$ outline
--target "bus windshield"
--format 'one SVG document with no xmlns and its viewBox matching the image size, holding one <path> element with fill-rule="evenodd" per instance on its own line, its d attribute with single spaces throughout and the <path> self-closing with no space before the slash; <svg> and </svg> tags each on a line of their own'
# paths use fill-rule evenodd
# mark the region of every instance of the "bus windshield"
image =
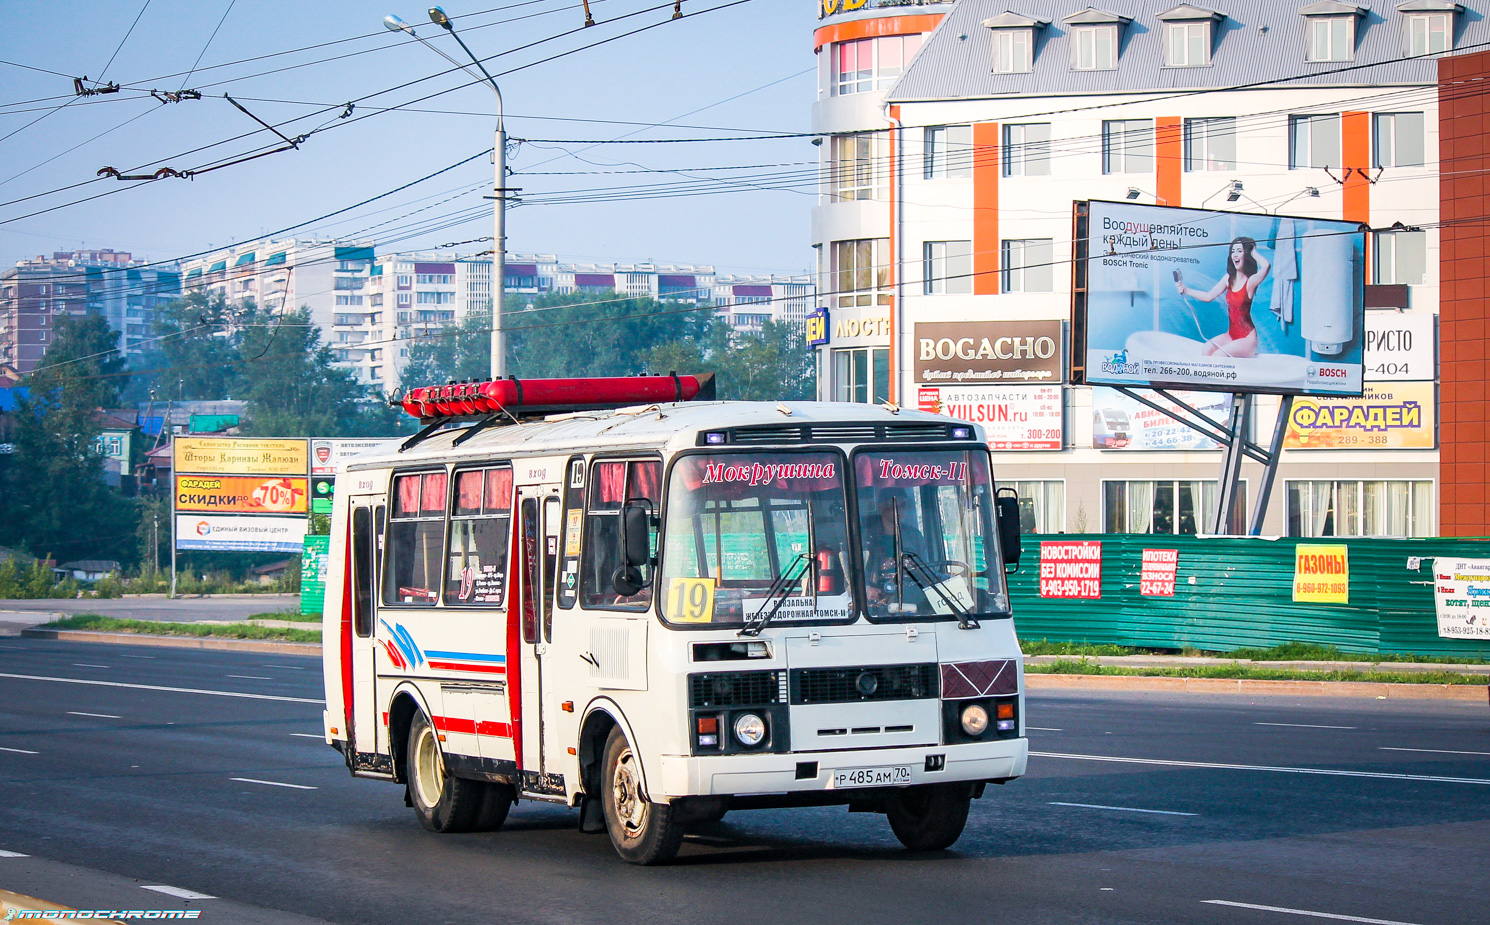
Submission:
<svg viewBox="0 0 1490 925">
<path fill-rule="evenodd" d="M 994 527 L 993 495 L 987 451 L 953 449 L 920 450 L 889 448 L 860 450 L 854 457 L 856 489 L 867 612 L 872 621 L 934 616 L 959 618 L 1008 613 L 1008 595 Z"/>
<path fill-rule="evenodd" d="M 663 618 L 672 624 L 744 624 L 768 614 L 770 622 L 846 622 L 854 619 L 848 576 L 849 555 L 843 458 L 834 452 L 772 452 L 694 454 L 679 459 L 673 467 L 668 496 L 659 588 Z"/>
</svg>

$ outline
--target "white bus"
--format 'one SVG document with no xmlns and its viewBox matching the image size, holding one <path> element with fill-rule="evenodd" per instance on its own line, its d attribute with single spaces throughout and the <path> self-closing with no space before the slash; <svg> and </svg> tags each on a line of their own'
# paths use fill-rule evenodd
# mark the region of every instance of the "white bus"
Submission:
<svg viewBox="0 0 1490 925">
<path fill-rule="evenodd" d="M 1019 559 L 1018 512 L 1013 495 L 998 496 L 981 427 L 937 415 L 856 404 L 712 402 L 711 376 L 499 381 L 412 390 L 403 405 L 428 426 L 396 451 L 359 455 L 337 480 L 324 616 L 325 736 L 355 775 L 401 783 L 422 825 L 436 833 L 496 829 L 518 799 L 576 806 L 581 830 L 607 833 L 621 857 L 639 865 L 665 862 L 676 853 L 686 828 L 739 809 L 834 805 L 885 814 L 898 840 L 914 851 L 948 848 L 961 835 L 972 799 L 1026 771 L 1022 669 L 1004 575 Z"/>
</svg>

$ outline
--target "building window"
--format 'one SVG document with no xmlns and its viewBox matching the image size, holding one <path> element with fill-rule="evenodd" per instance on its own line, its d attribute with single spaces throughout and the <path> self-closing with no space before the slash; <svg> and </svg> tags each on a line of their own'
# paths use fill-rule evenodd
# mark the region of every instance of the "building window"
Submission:
<svg viewBox="0 0 1490 925">
<path fill-rule="evenodd" d="M 1064 492 L 1064 482 L 1057 480 L 998 482 L 998 489 L 1009 488 L 1016 492 L 1019 504 L 1021 533 L 1036 534 L 1065 533 Z"/>
<path fill-rule="evenodd" d="M 1404 112 L 1400 113 L 1375 113 L 1374 118 L 1375 167 L 1396 167 L 1425 166 L 1424 112 Z"/>
<path fill-rule="evenodd" d="M 833 286 L 839 308 L 890 304 L 890 273 L 888 263 L 888 238 L 832 241 Z"/>
<path fill-rule="evenodd" d="M 875 199 L 888 200 L 888 167 L 884 152 L 886 137 L 883 133 L 867 133 L 863 134 L 834 136 L 831 140 L 829 189 L 832 202 Z"/>
<path fill-rule="evenodd" d="M 412 287 L 413 284 L 412 275 L 397 275 L 397 287 L 401 289 L 407 289 Z"/>
<path fill-rule="evenodd" d="M 364 301 L 364 297 L 359 295 L 337 295 L 334 303 L 338 306 L 361 306 Z"/>
<path fill-rule="evenodd" d="M 1423 285 L 1426 281 L 1427 257 L 1427 234 L 1423 231 L 1384 231 L 1375 233 L 1375 282 L 1384 285 Z"/>
<path fill-rule="evenodd" d="M 1071 30 L 1072 53 L 1072 68 L 1079 70 L 1108 70 L 1116 68 L 1118 52 L 1118 33 L 1116 24 L 1076 26 Z"/>
<path fill-rule="evenodd" d="M 1211 24 L 1208 20 L 1196 22 L 1174 22 L 1166 24 L 1164 30 L 1165 56 L 1165 67 L 1201 67 L 1210 65 L 1211 35 Z"/>
<path fill-rule="evenodd" d="M 1053 239 L 1003 240 L 1001 249 L 1002 281 L 1002 292 L 1053 292 Z"/>
<path fill-rule="evenodd" d="M 1336 114 L 1289 116 L 1290 152 L 1290 169 L 1314 167 L 1339 167 L 1341 163 L 1341 145 L 1340 116 Z"/>
<path fill-rule="evenodd" d="M 832 51 L 834 82 L 834 95 L 844 95 L 888 89 L 903 73 L 906 65 L 920 47 L 922 35 L 912 35 L 870 38 L 833 44 Z"/>
<path fill-rule="evenodd" d="M 1314 62 L 1347 62 L 1354 59 L 1355 17 L 1351 16 L 1313 17 L 1308 21 L 1308 51 L 1307 60 Z"/>
<path fill-rule="evenodd" d="M 333 285 L 334 290 L 362 290 L 366 282 L 365 278 L 357 277 L 335 277 Z"/>
<path fill-rule="evenodd" d="M 397 293 L 397 304 L 400 306 L 407 306 L 412 304 L 412 293 L 408 292 Z"/>
<path fill-rule="evenodd" d="M 883 404 L 889 401 L 889 349 L 885 347 L 866 347 L 861 348 L 833 350 L 834 374 L 834 400 L 844 402 Z"/>
<path fill-rule="evenodd" d="M 416 274 L 415 282 L 419 284 L 446 285 L 450 285 L 454 283 L 454 276 L 451 274 Z"/>
<path fill-rule="evenodd" d="M 1103 170 L 1105 174 L 1151 173 L 1153 169 L 1154 131 L 1152 120 L 1109 120 L 1103 122 L 1102 136 Z"/>
<path fill-rule="evenodd" d="M 451 292 L 431 291 L 421 291 L 417 293 L 417 304 L 453 304 L 455 301 L 455 293 Z"/>
<path fill-rule="evenodd" d="M 1002 172 L 1004 176 L 1050 176 L 1050 157 L 1051 125 L 1047 123 L 1005 124 L 1002 130 Z"/>
<path fill-rule="evenodd" d="M 1027 28 L 996 29 L 993 34 L 993 72 L 1002 74 L 1027 73 L 1032 70 L 1033 29 Z"/>
<path fill-rule="evenodd" d="M 1218 483 L 1214 480 L 1124 480 L 1103 482 L 1104 533 L 1194 535 L 1202 532 L 1218 501 Z M 1246 484 L 1238 486 L 1238 497 L 1227 533 L 1243 534 L 1246 505 Z"/>
<path fill-rule="evenodd" d="M 1236 119 L 1230 117 L 1188 119 L 1184 120 L 1184 166 L 1186 171 L 1230 171 L 1236 168 L 1235 146 L 1236 132 Z"/>
<path fill-rule="evenodd" d="M 928 241 L 923 243 L 924 294 L 969 294 L 973 292 L 972 277 L 972 242 L 967 240 L 955 241 Z"/>
<path fill-rule="evenodd" d="M 1430 536 L 1434 534 L 1434 507 L 1432 482 L 1427 480 L 1296 480 L 1286 481 L 1286 516 L 1288 535 L 1303 537 L 1344 536 Z"/>
<path fill-rule="evenodd" d="M 1452 13 L 1444 12 L 1413 13 L 1406 18 L 1408 54 L 1415 56 L 1445 52 L 1453 49 L 1453 34 Z"/>
<path fill-rule="evenodd" d="M 925 179 L 948 178 L 968 178 L 972 176 L 973 154 L 971 125 L 948 125 L 944 126 L 928 126 L 924 133 L 923 175 Z"/>
<path fill-rule="evenodd" d="M 383 303 L 383 295 L 380 293 L 369 295 L 368 300 L 368 304 L 371 306 L 381 306 Z"/>
</svg>

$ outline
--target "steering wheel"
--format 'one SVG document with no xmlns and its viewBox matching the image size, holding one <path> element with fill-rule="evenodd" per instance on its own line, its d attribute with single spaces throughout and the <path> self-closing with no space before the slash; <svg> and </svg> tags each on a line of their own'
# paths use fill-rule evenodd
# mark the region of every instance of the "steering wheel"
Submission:
<svg viewBox="0 0 1490 925">
<path fill-rule="evenodd" d="M 969 577 L 972 573 L 972 568 L 965 562 L 958 560 L 943 559 L 934 561 L 930 563 L 936 570 L 945 571 L 952 577 Z"/>
</svg>

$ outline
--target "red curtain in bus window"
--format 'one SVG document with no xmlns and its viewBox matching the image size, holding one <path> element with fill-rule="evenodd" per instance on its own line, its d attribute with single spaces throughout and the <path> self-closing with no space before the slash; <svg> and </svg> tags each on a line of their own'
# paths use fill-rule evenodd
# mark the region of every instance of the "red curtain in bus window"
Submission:
<svg viewBox="0 0 1490 925">
<path fill-rule="evenodd" d="M 660 498 L 661 463 L 656 461 L 630 463 L 630 482 L 628 486 L 627 499 L 642 498 L 651 500 L 655 505 Z"/>
<path fill-rule="evenodd" d="M 445 472 L 428 473 L 423 476 L 421 510 L 423 515 L 443 515 L 445 506 L 447 476 Z"/>
<path fill-rule="evenodd" d="M 485 512 L 489 514 L 496 513 L 504 514 L 510 511 L 513 479 L 511 468 L 502 467 L 486 470 L 485 477 Z"/>
<path fill-rule="evenodd" d="M 398 476 L 395 497 L 395 507 L 394 516 L 398 517 L 409 516 L 417 516 L 419 512 L 420 490 L 420 475 L 415 475 Z"/>
<path fill-rule="evenodd" d="M 481 514 L 482 502 L 483 470 L 471 470 L 462 472 L 457 475 L 456 498 L 454 514 L 458 516 Z"/>
<path fill-rule="evenodd" d="M 611 508 L 620 507 L 624 499 L 626 464 L 622 462 L 606 462 L 595 465 L 595 485 L 592 500 L 592 508 Z"/>
</svg>

